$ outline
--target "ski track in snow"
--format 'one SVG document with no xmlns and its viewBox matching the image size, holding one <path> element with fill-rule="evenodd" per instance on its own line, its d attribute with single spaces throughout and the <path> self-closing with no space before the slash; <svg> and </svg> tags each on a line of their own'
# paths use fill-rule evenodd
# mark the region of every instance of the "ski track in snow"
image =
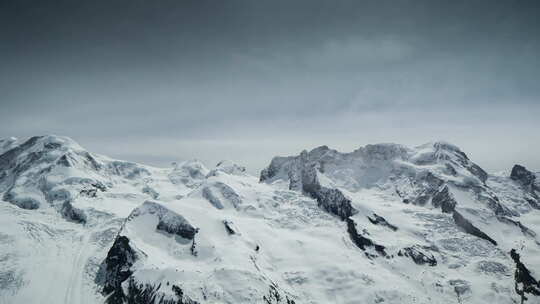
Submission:
<svg viewBox="0 0 540 304">
<path fill-rule="evenodd" d="M 75 255 L 74 253 L 71 270 L 64 299 L 64 303 L 67 304 L 71 303 L 74 304 L 86 304 L 86 297 L 82 295 L 85 293 L 84 286 L 84 282 L 85 266 L 87 261 L 89 257 L 88 255 L 90 251 L 89 245 L 89 241 L 92 234 L 90 232 L 79 235 L 80 245 Z"/>
</svg>

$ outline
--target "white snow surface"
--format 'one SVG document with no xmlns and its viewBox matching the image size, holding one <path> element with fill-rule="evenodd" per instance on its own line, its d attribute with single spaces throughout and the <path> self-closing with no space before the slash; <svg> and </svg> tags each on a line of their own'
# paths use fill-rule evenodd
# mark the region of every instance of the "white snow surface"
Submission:
<svg viewBox="0 0 540 304">
<path fill-rule="evenodd" d="M 42 136 L 23 142 L 14 139 L 0 140 L 0 254 L 0 303 L 39 303 L 90 304 L 106 302 L 97 274 L 116 238 L 125 236 L 138 257 L 131 267 L 131 278 L 138 283 L 155 286 L 164 299 L 176 299 L 172 285 L 179 286 L 187 297 L 199 303 L 297 303 L 520 303 L 514 287 L 515 265 L 508 254 L 514 247 L 535 278 L 540 280 L 540 212 L 526 201 L 531 196 L 505 174 L 487 175 L 485 181 L 472 162 L 455 146 L 440 141 L 412 148 L 394 144 L 369 145 L 349 153 L 341 153 L 323 146 L 295 157 L 276 157 L 262 175 L 270 176 L 263 181 L 246 173 L 245 167 L 226 160 L 209 170 L 197 160 L 176 163 L 170 168 L 159 168 L 113 159 L 88 152 L 68 137 Z M 338 189 L 349 199 L 356 212 L 352 217 L 358 233 L 385 247 L 386 257 L 372 247 L 362 250 L 351 239 L 346 222 L 320 208 L 317 201 L 300 191 L 288 189 L 291 175 L 302 157 L 317 164 L 317 177 L 322 186 Z M 429 173 L 444 181 L 457 203 L 456 210 L 495 241 L 497 245 L 467 233 L 455 224 L 451 214 L 442 212 L 429 202 L 423 205 L 403 202 L 418 195 L 419 182 Z M 497 197 L 510 214 L 505 216 L 526 226 L 533 233 L 525 234 L 518 226 L 502 222 L 483 197 Z M 412 246 L 435 258 L 437 266 L 420 265 L 399 252 Z M 197 229 L 193 240 L 157 228 L 159 221 L 172 225 L 187 224 Z M 376 213 L 398 229 L 371 222 Z M 527 303 L 540 303 L 540 297 L 529 296 Z M 66 201 L 77 214 L 66 213 Z M 122 287 L 129 292 L 126 280 Z M 230 233 L 225 222 L 235 231 Z M 272 294 L 274 287 L 280 298 Z"/>
</svg>

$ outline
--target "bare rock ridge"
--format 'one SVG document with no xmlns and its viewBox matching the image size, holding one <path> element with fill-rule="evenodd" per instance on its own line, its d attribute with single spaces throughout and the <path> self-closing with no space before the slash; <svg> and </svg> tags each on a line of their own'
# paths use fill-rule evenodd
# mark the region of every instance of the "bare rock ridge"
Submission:
<svg viewBox="0 0 540 304">
<path fill-rule="evenodd" d="M 483 239 L 491 243 L 496 246 L 497 242 L 491 238 L 485 233 L 483 232 L 472 224 L 464 217 L 459 212 L 455 211 L 454 211 L 452 215 L 456 225 L 463 229 L 466 232 L 470 234 Z"/>
<path fill-rule="evenodd" d="M 520 295 L 521 299 L 521 304 L 528 300 L 528 296 L 540 296 L 540 280 L 536 280 L 531 274 L 530 270 L 521 262 L 520 258 L 520 254 L 518 254 L 514 248 L 510 252 L 511 257 L 516 264 L 516 268 L 514 276 L 515 280 L 515 291 Z"/>
<path fill-rule="evenodd" d="M 511 173 L 510 178 L 522 186 L 524 190 L 530 194 L 528 199 L 527 199 L 531 206 L 537 209 L 540 209 L 540 183 L 534 173 L 528 170 L 523 166 L 516 164 L 512 169 Z"/>
<path fill-rule="evenodd" d="M 292 159 L 286 170 L 288 170 L 289 190 L 299 190 L 316 199 L 318 203 L 324 210 L 337 216 L 343 221 L 357 212 L 352 206 L 350 201 L 339 189 L 322 186 L 317 176 L 319 171 L 324 170 L 322 162 L 314 160 L 312 155 L 328 149 L 325 145 L 310 152 L 304 151 L 297 157 Z M 280 158 L 274 158 L 270 166 L 262 171 L 260 179 L 261 182 L 269 181 L 277 177 L 278 170 L 285 170 L 279 167 Z"/>
<path fill-rule="evenodd" d="M 375 243 L 370 239 L 358 233 L 355 221 L 350 218 L 346 218 L 347 227 L 347 231 L 351 239 L 357 247 L 358 246 L 361 250 L 367 251 L 370 248 L 374 248 L 375 252 L 383 256 L 387 256 L 384 246 Z M 366 252 L 366 257 L 375 257 L 376 255 Z"/>
<path fill-rule="evenodd" d="M 192 240 L 194 239 L 198 229 L 194 227 L 182 216 L 168 209 L 162 205 L 151 201 L 145 201 L 142 206 L 134 210 L 128 218 L 127 221 L 133 220 L 134 218 L 143 216 L 147 214 L 157 217 L 158 223 L 155 229 L 187 239 Z"/>
<path fill-rule="evenodd" d="M 114 293 L 109 298 L 109 303 L 122 303 L 122 301 L 125 296 L 121 284 L 131 276 L 132 272 L 130 268 L 134 264 L 137 259 L 137 255 L 133 249 L 129 245 L 130 240 L 124 236 L 118 236 L 109 251 L 103 265 L 103 293 L 108 294 Z"/>
<path fill-rule="evenodd" d="M 409 257 L 418 265 L 422 265 L 426 264 L 430 266 L 437 266 L 437 261 L 433 254 L 425 253 L 431 248 L 423 248 L 416 245 L 411 247 L 406 247 L 398 251 L 398 256 L 402 256 Z"/>
<path fill-rule="evenodd" d="M 398 227 L 387 222 L 385 218 L 374 213 L 372 216 L 367 216 L 368 220 L 373 224 L 377 225 L 381 225 L 387 227 L 391 230 L 393 231 L 397 231 L 398 229 Z"/>
<path fill-rule="evenodd" d="M 524 186 L 530 188 L 530 190 L 536 190 L 535 188 L 535 184 L 536 176 L 532 172 L 528 170 L 524 167 L 520 165 L 516 164 L 512 169 L 510 177 L 512 178 L 510 179 L 517 181 Z"/>
</svg>

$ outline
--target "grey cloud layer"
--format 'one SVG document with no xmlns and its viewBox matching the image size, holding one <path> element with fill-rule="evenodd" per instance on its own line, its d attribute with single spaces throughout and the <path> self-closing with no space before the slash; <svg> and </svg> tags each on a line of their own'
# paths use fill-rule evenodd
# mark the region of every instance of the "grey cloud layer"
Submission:
<svg viewBox="0 0 540 304">
<path fill-rule="evenodd" d="M 212 163 L 223 157 L 246 161 L 251 168 L 260 168 L 272 155 L 293 153 L 304 147 L 327 144 L 348 150 L 371 142 L 392 141 L 413 145 L 438 138 L 453 141 L 487 163 L 488 169 L 504 169 L 517 160 L 540 169 L 539 146 L 531 143 L 531 136 L 538 131 L 540 62 L 540 22 L 539 5 L 534 1 L 136 1 L 45 2 L 17 1 L 0 2 L 0 68 L 1 137 L 51 133 L 70 135 L 98 152 L 162 164 L 176 158 L 199 157 Z M 156 143 L 150 152 L 145 143 L 153 139 Z"/>
</svg>

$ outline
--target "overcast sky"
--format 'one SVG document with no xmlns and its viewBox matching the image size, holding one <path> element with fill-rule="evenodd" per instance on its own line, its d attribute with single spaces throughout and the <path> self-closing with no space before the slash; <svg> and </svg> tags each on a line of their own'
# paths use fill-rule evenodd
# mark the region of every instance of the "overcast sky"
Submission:
<svg viewBox="0 0 540 304">
<path fill-rule="evenodd" d="M 164 166 L 175 160 L 197 158 L 211 166 L 221 159 L 230 159 L 245 165 L 253 172 L 260 170 L 275 155 L 289 155 L 324 144 L 342 151 L 350 151 L 369 143 L 394 142 L 412 146 L 435 140 L 446 140 L 459 146 L 476 162 L 489 171 L 508 169 L 516 162 L 540 171 L 540 1 L 357 1 L 249 1 L 156 1 L 144 0 L 56 1 L 0 0 L 0 137 L 20 137 L 50 133 L 72 137 L 88 150 L 118 158 Z"/>
</svg>

